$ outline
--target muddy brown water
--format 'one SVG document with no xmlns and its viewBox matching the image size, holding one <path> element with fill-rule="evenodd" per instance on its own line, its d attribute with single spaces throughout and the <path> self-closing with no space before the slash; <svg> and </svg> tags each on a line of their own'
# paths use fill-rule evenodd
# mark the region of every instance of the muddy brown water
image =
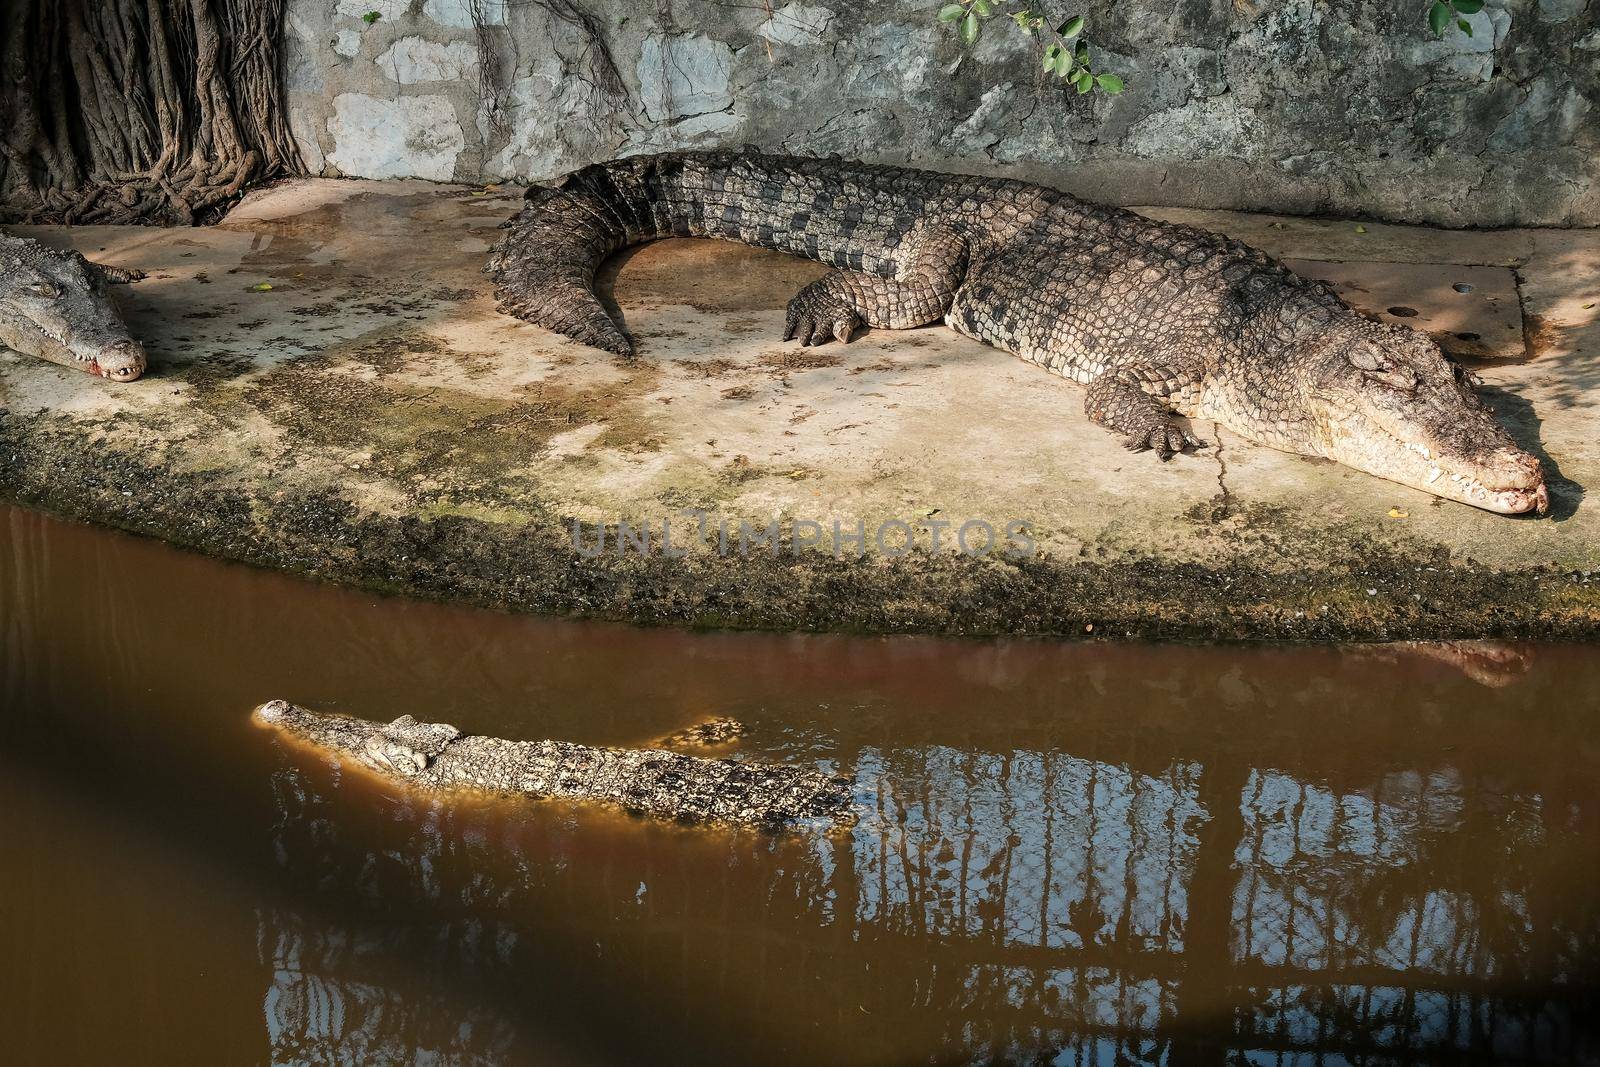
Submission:
<svg viewBox="0 0 1600 1067">
<path fill-rule="evenodd" d="M 5 826 L 0 877 L 0 1055 L 9 1063 L 1183 1063 L 1593 1059 L 1600 919 L 1599 656 L 1586 647 L 1237 648 L 684 633 L 518 617 L 375 597 L 203 559 L 144 541 L 0 507 L 0 804 Z M 856 778 L 863 819 L 841 837 L 687 830 L 589 808 L 419 802 L 286 747 L 246 720 L 252 705 L 276 696 L 372 718 L 410 713 L 490 734 L 638 745 L 715 713 L 749 724 L 733 754 L 815 764 Z"/>
</svg>

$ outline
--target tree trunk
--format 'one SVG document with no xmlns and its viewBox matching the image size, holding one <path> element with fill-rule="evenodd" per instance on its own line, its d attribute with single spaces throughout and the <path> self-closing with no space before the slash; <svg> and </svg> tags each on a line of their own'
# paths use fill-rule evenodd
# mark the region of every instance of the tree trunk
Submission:
<svg viewBox="0 0 1600 1067">
<path fill-rule="evenodd" d="M 28 222 L 194 224 L 213 220 L 251 183 L 304 171 L 284 116 L 280 45 L 284 0 L 4 0 L 0 24 L 0 220 Z"/>
</svg>

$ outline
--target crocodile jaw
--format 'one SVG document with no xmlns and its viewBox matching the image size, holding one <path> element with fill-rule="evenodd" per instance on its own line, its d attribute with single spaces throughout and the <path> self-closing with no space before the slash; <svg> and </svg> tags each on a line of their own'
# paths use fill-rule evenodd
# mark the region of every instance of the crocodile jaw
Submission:
<svg viewBox="0 0 1600 1067">
<path fill-rule="evenodd" d="M 1398 482 L 1431 494 L 1500 514 L 1548 513 L 1549 493 L 1539 460 L 1506 440 L 1495 441 L 1481 453 L 1465 454 L 1436 443 L 1433 447 L 1419 442 L 1415 436 L 1381 424 L 1379 420 L 1355 415 L 1329 424 L 1326 457 L 1376 476 Z M 1507 436 L 1496 428 L 1498 438 Z"/>
<path fill-rule="evenodd" d="M 147 366 L 146 350 L 131 336 L 108 291 L 106 274 L 76 253 L 49 248 L 31 240 L 0 235 L 0 344 L 19 352 L 113 381 L 128 382 L 140 378 Z"/>
<path fill-rule="evenodd" d="M 1307 450 L 1381 478 L 1405 484 L 1436 496 L 1500 514 L 1547 513 L 1549 496 L 1540 460 L 1517 445 L 1478 393 L 1476 378 L 1444 357 L 1435 342 L 1417 330 L 1351 318 L 1326 331 L 1294 354 L 1306 372 L 1297 385 L 1312 431 Z"/>
<path fill-rule="evenodd" d="M 252 720 L 255 724 L 275 731 L 296 741 L 346 759 L 364 763 L 364 754 L 369 744 L 379 733 L 379 723 L 337 714 L 313 712 L 282 700 L 273 700 L 257 707 L 252 713 Z"/>
<path fill-rule="evenodd" d="M 50 362 L 114 381 L 129 382 L 136 380 L 144 373 L 148 361 L 143 347 L 129 337 L 98 337 L 87 339 L 59 334 L 32 322 L 13 320 L 0 321 L 0 346 Z"/>
<path fill-rule="evenodd" d="M 453 725 L 438 723 L 421 723 L 405 715 L 386 725 L 339 714 L 316 712 L 281 700 L 273 700 L 257 707 L 251 714 L 255 725 L 274 730 L 289 739 L 393 780 L 415 779 L 424 773 L 443 748 L 461 735 Z"/>
</svg>

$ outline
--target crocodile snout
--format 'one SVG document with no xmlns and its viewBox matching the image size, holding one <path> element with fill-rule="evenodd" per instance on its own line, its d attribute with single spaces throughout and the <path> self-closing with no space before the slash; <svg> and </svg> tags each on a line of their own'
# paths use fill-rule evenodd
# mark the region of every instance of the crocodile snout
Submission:
<svg viewBox="0 0 1600 1067">
<path fill-rule="evenodd" d="M 1518 448 L 1504 447 L 1495 450 L 1476 465 L 1475 474 L 1462 480 L 1474 498 L 1469 501 L 1492 510 L 1510 514 L 1533 512 L 1540 515 L 1548 514 L 1549 496 L 1542 465 L 1538 458 Z"/>
<path fill-rule="evenodd" d="M 262 726 L 275 726 L 284 720 L 291 707 L 285 700 L 273 700 L 257 707 L 252 714 L 253 721 Z"/>
<path fill-rule="evenodd" d="M 1480 466 L 1479 480 L 1506 488 L 1518 488 L 1531 489 L 1539 485 L 1543 480 L 1542 466 L 1537 458 L 1527 452 L 1514 448 L 1500 448 L 1484 460 Z"/>
<path fill-rule="evenodd" d="M 129 340 L 114 343 L 106 348 L 96 362 L 101 376 L 117 381 L 126 382 L 135 380 L 141 376 L 146 369 L 147 361 L 143 348 L 136 342 Z"/>
</svg>

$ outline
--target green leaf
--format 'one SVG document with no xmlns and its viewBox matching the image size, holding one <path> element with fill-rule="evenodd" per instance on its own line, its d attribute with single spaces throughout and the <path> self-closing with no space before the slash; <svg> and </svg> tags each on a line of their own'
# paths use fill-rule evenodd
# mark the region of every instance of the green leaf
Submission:
<svg viewBox="0 0 1600 1067">
<path fill-rule="evenodd" d="M 1088 54 L 1088 46 L 1086 41 L 1080 39 L 1077 43 L 1074 52 L 1076 59 L 1081 63 L 1087 64 Z"/>
<path fill-rule="evenodd" d="M 1079 73 L 1074 78 L 1074 83 L 1080 95 L 1088 93 L 1092 88 L 1095 81 L 1088 71 L 1080 69 Z"/>
<path fill-rule="evenodd" d="M 1055 62 L 1055 70 L 1058 76 L 1065 78 L 1071 74 L 1073 70 L 1074 64 L 1073 58 L 1070 52 L 1063 50 L 1057 55 Z"/>
<path fill-rule="evenodd" d="M 994 9 L 989 0 L 974 0 L 972 7 L 974 12 L 982 18 L 991 17 L 994 13 Z"/>
<path fill-rule="evenodd" d="M 963 17 L 967 11 L 960 3 L 950 3 L 940 9 L 937 16 L 937 21 L 941 23 L 947 23 Z"/>
<path fill-rule="evenodd" d="M 1124 80 L 1113 74 L 1101 74 L 1096 76 L 1096 82 L 1100 89 L 1111 95 L 1120 94 L 1125 88 Z"/>
<path fill-rule="evenodd" d="M 362 21 L 369 26 L 377 22 L 381 17 L 381 12 L 372 9 L 361 16 Z"/>
<path fill-rule="evenodd" d="M 1442 35 L 1443 30 L 1449 23 L 1451 16 L 1451 8 L 1442 0 L 1435 0 L 1428 13 L 1428 21 L 1430 27 L 1436 36 Z"/>
<path fill-rule="evenodd" d="M 1467 37 L 1473 37 L 1473 30 L 1471 24 L 1463 19 L 1457 19 L 1457 26 Z"/>
<path fill-rule="evenodd" d="M 966 44 L 971 45 L 977 41 L 981 30 L 981 25 L 977 15 L 973 12 L 969 11 L 962 20 L 960 28 L 961 37 Z"/>
<path fill-rule="evenodd" d="M 1076 15 L 1063 22 L 1057 29 L 1057 33 L 1064 38 L 1072 38 L 1081 33 L 1084 27 L 1084 16 Z"/>
<path fill-rule="evenodd" d="M 1481 11 L 1484 5 L 1483 0 L 1453 0 L 1452 6 L 1459 15 L 1470 15 Z"/>
</svg>

